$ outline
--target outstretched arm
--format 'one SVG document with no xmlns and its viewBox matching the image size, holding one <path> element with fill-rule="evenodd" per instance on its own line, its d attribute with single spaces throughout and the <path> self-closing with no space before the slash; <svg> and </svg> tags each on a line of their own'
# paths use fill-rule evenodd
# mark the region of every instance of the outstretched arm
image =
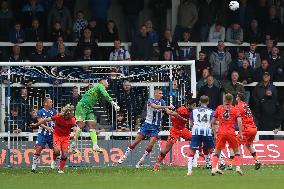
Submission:
<svg viewBox="0 0 284 189">
<path fill-rule="evenodd" d="M 53 120 L 52 119 L 50 116 L 49 118 L 45 118 L 38 121 L 40 122 L 36 123 L 32 123 L 30 124 L 30 128 L 32 128 L 40 126 L 45 129 L 48 130 L 52 130 L 50 131 L 54 130 L 52 128 L 45 125 L 44 124 Z"/>
</svg>

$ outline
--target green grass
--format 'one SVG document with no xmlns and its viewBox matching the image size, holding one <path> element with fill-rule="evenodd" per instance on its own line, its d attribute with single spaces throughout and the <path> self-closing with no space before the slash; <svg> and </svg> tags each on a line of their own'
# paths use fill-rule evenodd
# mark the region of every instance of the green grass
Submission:
<svg viewBox="0 0 284 189">
<path fill-rule="evenodd" d="M 199 168 L 195 168 L 192 176 L 190 177 L 186 176 L 186 167 L 163 167 L 157 172 L 153 172 L 149 166 L 138 170 L 133 167 L 105 167 L 83 168 L 68 168 L 65 170 L 65 174 L 59 175 L 56 171 L 45 168 L 40 168 L 36 174 L 32 174 L 29 169 L 3 168 L 0 169 L 0 189 L 50 189 L 86 189 L 120 189 L 118 188 L 127 189 L 184 189 L 182 188 L 191 189 L 222 189 L 276 189 L 283 188 L 284 184 L 284 165 L 266 165 L 256 172 L 252 166 L 243 166 L 244 176 L 239 176 L 233 171 L 225 171 L 224 175 L 211 176 L 209 170 Z"/>
</svg>

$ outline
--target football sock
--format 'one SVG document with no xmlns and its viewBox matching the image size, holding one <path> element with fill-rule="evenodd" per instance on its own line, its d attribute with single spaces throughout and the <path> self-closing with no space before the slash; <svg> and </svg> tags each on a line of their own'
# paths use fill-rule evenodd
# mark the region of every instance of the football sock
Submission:
<svg viewBox="0 0 284 189">
<path fill-rule="evenodd" d="M 216 170 L 218 162 L 219 158 L 219 155 L 215 154 L 212 159 L 212 168 L 215 168 Z"/>
<path fill-rule="evenodd" d="M 156 161 L 156 165 L 160 165 L 161 161 L 162 162 L 166 155 L 161 152 L 159 156 L 158 156 Z"/>
<path fill-rule="evenodd" d="M 97 145 L 97 134 L 95 130 L 94 129 L 90 129 L 90 135 L 93 145 Z"/>
<path fill-rule="evenodd" d="M 66 163 L 67 157 L 63 158 L 63 156 L 60 161 L 60 165 L 59 170 L 63 171 L 64 168 Z"/>
<path fill-rule="evenodd" d="M 204 155 L 204 159 L 205 159 L 207 165 L 211 165 L 211 159 L 210 155 Z"/>
<path fill-rule="evenodd" d="M 128 156 L 130 153 L 134 148 L 130 145 L 126 150 L 124 156 L 127 157 L 128 157 Z"/>
<path fill-rule="evenodd" d="M 241 165 L 241 161 L 240 154 L 235 154 L 234 160 L 234 164 L 237 166 L 240 166 Z"/>
<path fill-rule="evenodd" d="M 257 157 L 256 152 L 255 152 L 251 153 L 251 154 L 256 162 L 258 162 L 258 155 Z"/>
<path fill-rule="evenodd" d="M 221 153 L 219 156 L 219 164 L 224 165 L 225 165 L 225 162 L 224 157 Z"/>
<path fill-rule="evenodd" d="M 143 162 L 148 155 L 149 155 L 152 150 L 152 148 L 147 148 L 144 153 L 140 160 L 138 161 Z"/>
<path fill-rule="evenodd" d="M 37 166 L 38 162 L 39 164 L 40 158 L 40 154 L 35 153 L 33 156 L 32 169 L 33 170 L 35 170 Z"/>
<path fill-rule="evenodd" d="M 193 164 L 194 154 L 190 153 L 189 155 L 188 162 L 188 172 L 191 172 L 192 170 Z"/>
</svg>

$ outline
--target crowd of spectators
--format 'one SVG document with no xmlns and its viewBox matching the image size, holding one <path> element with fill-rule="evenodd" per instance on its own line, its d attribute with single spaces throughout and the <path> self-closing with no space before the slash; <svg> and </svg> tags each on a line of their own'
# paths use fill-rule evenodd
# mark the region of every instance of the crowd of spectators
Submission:
<svg viewBox="0 0 284 189">
<path fill-rule="evenodd" d="M 233 12 L 228 9 L 228 1 L 208 0 L 181 0 L 178 10 L 177 24 L 174 33 L 166 27 L 166 21 L 167 9 L 171 8 L 171 0 L 148 0 L 148 5 L 152 11 L 152 18 L 139 23 L 139 14 L 145 7 L 144 0 L 118 0 L 119 4 L 122 8 L 125 23 L 124 34 L 120 32 L 121 27 L 117 25 L 115 21 L 108 18 L 108 11 L 113 1 L 107 0 L 90 0 L 86 1 L 66 0 L 1 0 L 0 17 L 0 41 L 16 43 L 11 49 L 0 47 L 0 60 L 14 62 L 34 61 L 38 62 L 51 61 L 90 61 L 107 60 L 111 61 L 128 60 L 189 60 L 196 59 L 196 48 L 188 46 L 180 46 L 178 42 L 217 42 L 216 50 L 210 47 L 202 49 L 196 62 L 197 88 L 198 97 L 204 94 L 210 96 L 210 102 L 209 106 L 213 109 L 222 102 L 222 93 L 230 93 L 235 96 L 240 92 L 245 94 L 245 99 L 253 108 L 259 130 L 272 130 L 283 125 L 283 105 L 283 88 L 274 87 L 273 82 L 284 82 L 284 63 L 277 43 L 284 40 L 284 13 L 283 0 L 240 0 L 240 8 Z M 13 78 L 11 82 L 20 82 L 26 86 L 13 96 L 13 103 L 15 107 L 11 108 L 11 119 L 18 119 L 18 114 L 22 115 L 25 124 L 32 119 L 35 106 L 40 107 L 42 96 L 47 95 L 54 97 L 65 96 L 63 103 L 76 103 L 80 97 L 77 87 L 66 91 L 58 91 L 58 84 L 75 78 L 87 83 L 99 77 L 105 72 L 110 79 L 110 92 L 124 110 L 115 116 L 115 130 L 126 131 L 131 128 L 136 129 L 148 94 L 145 89 L 132 88 L 130 81 L 136 81 L 131 75 L 148 74 L 152 72 L 163 75 L 163 69 L 143 66 L 139 68 L 119 66 L 108 69 L 88 66 L 87 62 L 85 67 L 70 67 L 66 68 L 58 67 L 38 68 L 26 70 L 22 68 L 15 68 L 14 73 L 22 76 Z M 176 81 L 174 105 L 179 106 L 182 101 L 177 99 L 184 98 L 186 91 L 191 86 L 187 86 L 182 89 L 181 85 L 190 85 L 186 81 L 190 76 L 187 67 L 183 67 L 173 75 Z M 47 81 L 54 84 L 55 88 L 50 90 L 30 88 L 33 82 Z M 226 47 L 224 42 L 230 42 L 239 45 L 247 41 L 250 45 L 247 49 L 240 46 Z M 121 36 L 125 36 L 125 40 L 132 43 L 130 49 L 126 49 L 121 46 Z M 36 42 L 35 47 L 23 47 L 18 44 L 25 42 Z M 112 42 L 114 47 L 99 47 L 98 42 Z M 75 47 L 66 46 L 64 42 L 77 42 Z M 43 43 L 47 41 L 55 43 L 50 47 L 45 47 Z M 245 87 L 252 82 L 257 82 L 256 87 Z M 158 76 L 150 79 L 159 81 L 162 79 Z M 144 80 L 150 80 L 147 75 L 143 75 Z M 24 126 L 21 131 L 31 131 Z M 120 80 L 121 75 L 129 80 Z M 266 45 L 263 47 L 257 47 L 261 43 Z M 43 72 L 49 77 L 41 77 Z M 168 75 L 161 80 L 167 81 Z"/>
</svg>

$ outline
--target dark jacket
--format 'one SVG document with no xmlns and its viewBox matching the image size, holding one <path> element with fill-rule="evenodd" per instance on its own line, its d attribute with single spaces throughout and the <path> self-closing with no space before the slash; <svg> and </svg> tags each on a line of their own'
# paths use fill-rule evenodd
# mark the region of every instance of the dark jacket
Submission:
<svg viewBox="0 0 284 189">
<path fill-rule="evenodd" d="M 203 95 L 204 95 L 208 96 L 210 100 L 209 101 L 208 107 L 214 110 L 216 109 L 218 105 L 220 105 L 222 100 L 222 96 L 221 93 L 220 88 L 217 87 L 213 85 L 212 87 L 208 87 L 208 85 L 204 85 L 206 86 L 201 87 L 200 92 L 199 90 L 198 97 L 199 97 Z"/>
<path fill-rule="evenodd" d="M 143 36 L 140 34 L 138 34 L 135 38 L 133 44 L 131 53 L 133 57 L 134 60 L 151 60 L 153 56 L 153 46 L 151 40 L 147 37 L 149 36 Z"/>
<path fill-rule="evenodd" d="M 246 70 L 242 67 L 240 67 L 237 71 L 239 75 L 239 80 L 240 82 L 247 81 L 245 82 L 249 83 L 253 82 L 254 74 L 254 70 L 250 67 L 249 66 Z"/>
</svg>

